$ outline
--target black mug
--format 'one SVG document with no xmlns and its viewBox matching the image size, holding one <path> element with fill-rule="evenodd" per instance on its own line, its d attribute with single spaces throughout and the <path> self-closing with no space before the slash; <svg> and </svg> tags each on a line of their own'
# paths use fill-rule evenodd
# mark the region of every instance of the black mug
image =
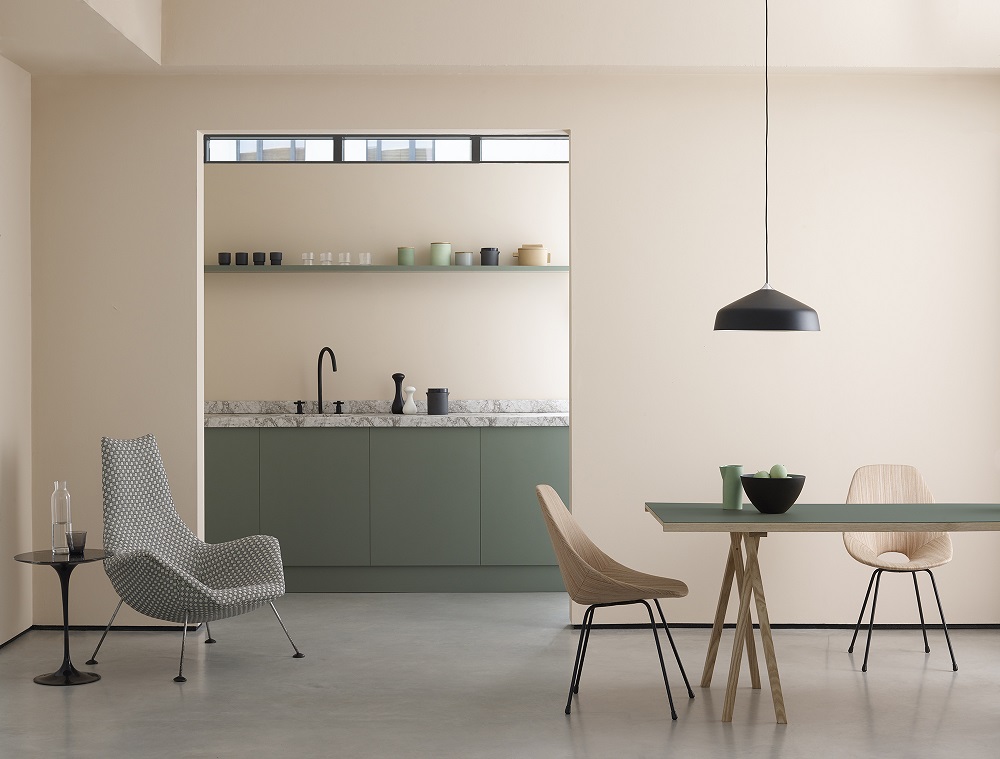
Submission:
<svg viewBox="0 0 1000 759">
<path fill-rule="evenodd" d="M 488 247 L 490 248 L 483 247 L 480 252 L 482 266 L 498 266 L 499 249 L 495 247 Z"/>
<path fill-rule="evenodd" d="M 231 252 L 218 252 L 218 261 L 219 265 L 231 265 Z"/>
<path fill-rule="evenodd" d="M 264 265 L 265 263 L 266 256 L 264 252 L 253 252 L 253 261 L 254 265 Z"/>
<path fill-rule="evenodd" d="M 282 252 L 276 251 L 271 251 L 270 254 L 270 263 L 272 266 L 277 265 L 281 265 L 282 260 L 283 256 Z"/>
<path fill-rule="evenodd" d="M 236 265 L 244 266 L 248 264 L 248 252 L 236 252 Z"/>
</svg>

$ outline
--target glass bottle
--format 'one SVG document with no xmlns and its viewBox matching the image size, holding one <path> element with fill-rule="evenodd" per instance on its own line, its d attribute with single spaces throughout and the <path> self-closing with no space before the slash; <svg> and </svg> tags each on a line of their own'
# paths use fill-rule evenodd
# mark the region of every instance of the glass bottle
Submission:
<svg viewBox="0 0 1000 759">
<path fill-rule="evenodd" d="M 72 530 L 70 499 L 66 481 L 54 481 L 54 490 L 51 497 L 52 527 L 52 554 L 69 554 L 68 542 L 66 533 Z"/>
</svg>

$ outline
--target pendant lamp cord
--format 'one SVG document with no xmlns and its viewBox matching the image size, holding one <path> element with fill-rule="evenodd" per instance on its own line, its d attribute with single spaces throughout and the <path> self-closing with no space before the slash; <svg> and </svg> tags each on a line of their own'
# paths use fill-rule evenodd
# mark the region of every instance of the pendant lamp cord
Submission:
<svg viewBox="0 0 1000 759">
<path fill-rule="evenodd" d="M 764 219 L 765 243 L 765 285 L 769 285 L 769 260 L 768 205 L 769 186 L 768 175 L 768 153 L 769 131 L 769 90 L 768 67 L 768 49 L 769 23 L 768 2 L 765 0 L 765 119 L 765 196 Z"/>
</svg>

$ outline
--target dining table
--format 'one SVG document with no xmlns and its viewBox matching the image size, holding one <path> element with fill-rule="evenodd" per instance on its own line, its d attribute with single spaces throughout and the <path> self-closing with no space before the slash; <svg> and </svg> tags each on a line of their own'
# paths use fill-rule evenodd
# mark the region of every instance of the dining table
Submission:
<svg viewBox="0 0 1000 759">
<path fill-rule="evenodd" d="M 645 509 L 661 525 L 664 532 L 725 532 L 730 534 L 730 543 L 701 682 L 702 687 L 710 687 L 721 639 L 721 635 L 734 584 L 739 599 L 732 653 L 721 721 L 732 722 L 743 653 L 747 651 L 752 689 L 761 688 L 751 613 L 751 600 L 756 607 L 761 642 L 777 723 L 788 723 L 759 561 L 760 540 L 772 532 L 804 533 L 815 532 L 859 532 L 1000 531 L 1000 504 L 968 503 L 844 504 L 794 504 L 786 513 L 764 514 L 748 504 L 741 509 L 723 509 L 720 503 L 646 502 Z"/>
</svg>

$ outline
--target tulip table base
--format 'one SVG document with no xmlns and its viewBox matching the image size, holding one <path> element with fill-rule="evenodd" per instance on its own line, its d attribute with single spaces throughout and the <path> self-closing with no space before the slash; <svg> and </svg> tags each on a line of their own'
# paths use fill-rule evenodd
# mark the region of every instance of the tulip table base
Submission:
<svg viewBox="0 0 1000 759">
<path fill-rule="evenodd" d="M 81 672 L 75 668 L 70 658 L 68 612 L 69 586 L 70 575 L 77 565 L 97 561 L 103 561 L 105 557 L 104 550 L 89 549 L 79 555 L 69 554 L 54 554 L 50 551 L 37 551 L 15 555 L 15 560 L 26 563 L 52 566 L 59 576 L 61 588 L 63 617 L 63 662 L 55 672 L 40 675 L 34 678 L 35 683 L 52 686 L 68 686 L 92 683 L 102 678 L 97 672 Z"/>
</svg>

